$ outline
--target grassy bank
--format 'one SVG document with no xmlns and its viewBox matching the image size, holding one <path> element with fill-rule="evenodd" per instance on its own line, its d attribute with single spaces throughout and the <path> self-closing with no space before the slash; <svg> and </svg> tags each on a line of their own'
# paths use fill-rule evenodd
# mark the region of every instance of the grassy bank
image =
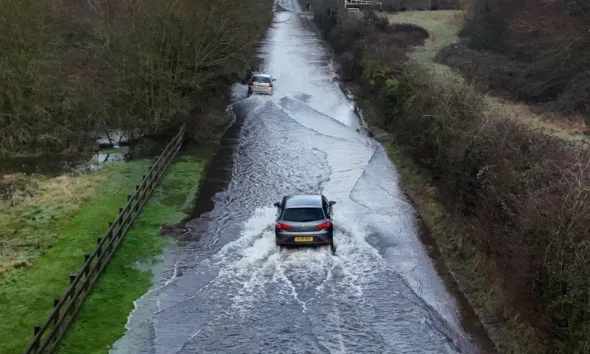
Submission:
<svg viewBox="0 0 590 354">
<path fill-rule="evenodd" d="M 113 220 L 149 167 L 150 160 L 114 163 L 103 170 L 76 178 L 64 176 L 53 178 L 34 177 L 37 193 L 34 198 L 22 202 L 9 214 L 3 213 L 3 222 L 15 230 L 7 240 L 13 245 L 26 242 L 32 246 L 20 248 L 16 246 L 4 250 L 6 264 L 13 264 L 11 268 L 0 275 L 0 304 L 11 311 L 3 311 L 0 323 L 0 353 L 20 353 L 32 338 L 32 327 L 43 322 L 50 310 L 53 299 L 59 298 L 69 283 L 68 275 L 77 272 L 83 263 L 84 255 L 92 252 L 98 238 L 106 231 L 108 222 Z M 126 318 L 133 306 L 133 301 L 142 295 L 150 286 L 150 274 L 133 268 L 135 262 L 149 259 L 160 252 L 168 241 L 158 235 L 160 224 L 177 223 L 185 216 L 196 193 L 203 166 L 210 153 L 207 148 L 188 153 L 169 166 L 161 183 L 148 202 L 107 269 L 108 276 L 100 278 L 64 342 L 61 353 L 84 353 L 107 352 L 110 345 L 123 333 Z M 24 259 L 22 266 L 10 260 Z M 21 229 L 13 227 L 22 224 Z"/>
<path fill-rule="evenodd" d="M 503 1 L 495 0 L 467 0 L 462 3 L 467 12 L 460 33 L 461 40 L 458 44 L 445 47 L 437 56 L 437 61 L 447 64 L 460 72 L 462 76 L 499 96 L 527 103 L 559 119 L 568 121 L 590 135 L 590 86 L 589 82 L 590 56 L 590 24 L 588 20 L 588 0 L 537 0 L 533 2 L 526 0 Z"/>
<path fill-rule="evenodd" d="M 93 173 L 78 177 L 65 175 L 53 178 L 40 175 L 13 174 L 1 176 L 0 185 L 4 192 L 0 201 L 0 280 L 4 277 L 4 273 L 16 268 L 26 268 L 31 266 L 35 260 L 47 251 L 70 224 L 74 216 L 90 198 L 97 195 L 99 190 L 108 179 L 121 172 L 119 166 L 106 168 Z"/>
<path fill-rule="evenodd" d="M 60 353 L 108 353 L 112 344 L 124 334 L 127 317 L 133 308 L 133 302 L 143 295 L 151 285 L 151 273 L 135 268 L 136 262 L 148 262 L 164 248 L 170 239 L 159 236 L 160 225 L 178 223 L 186 216 L 196 195 L 205 161 L 203 150 L 187 154 L 171 165 L 165 173 L 160 186 L 155 191 L 126 237 L 120 248 L 106 269 L 107 276 L 101 277 L 72 327 L 61 344 Z"/>
<path fill-rule="evenodd" d="M 3 212 L 3 226 L 11 228 L 11 233 L 3 238 L 3 242 L 14 246 L 3 249 L 6 254 L 6 264 L 13 265 L 12 269 L 0 274 L 0 303 L 4 309 L 0 323 L 0 353 L 16 353 L 22 351 L 32 336 L 32 328 L 43 321 L 51 308 L 53 300 L 60 297 L 69 284 L 68 274 L 77 272 L 84 260 L 84 254 L 90 254 L 96 245 L 96 238 L 101 236 L 107 229 L 107 223 L 115 218 L 119 207 L 125 206 L 127 195 L 133 192 L 135 187 L 149 167 L 149 161 L 143 160 L 126 163 L 115 163 L 98 172 L 76 178 L 65 176 L 47 179 L 40 177 L 36 189 L 38 193 L 18 205 Z M 24 262 L 23 266 L 14 268 L 15 262 Z"/>
</svg>

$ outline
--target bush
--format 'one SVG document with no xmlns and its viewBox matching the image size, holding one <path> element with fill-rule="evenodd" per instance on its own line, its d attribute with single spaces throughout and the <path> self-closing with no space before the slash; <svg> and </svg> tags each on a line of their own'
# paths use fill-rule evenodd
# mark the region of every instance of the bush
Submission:
<svg viewBox="0 0 590 354">
<path fill-rule="evenodd" d="M 369 60 L 381 66 L 395 67 L 399 64 L 407 61 L 406 49 L 416 45 L 421 45 L 429 37 L 429 33 L 424 29 L 414 24 L 390 24 L 387 19 L 378 16 L 368 11 L 360 21 L 354 20 L 349 18 L 339 19 L 337 13 L 332 14 L 332 18 L 329 22 L 323 17 L 316 16 L 316 20 L 321 27 L 323 22 L 329 24 L 322 28 L 340 63 L 340 75 L 342 80 L 356 80 L 361 78 L 363 62 Z"/>
<path fill-rule="evenodd" d="M 392 112 L 388 121 L 389 129 L 400 143 L 407 147 L 414 158 L 433 173 L 449 201 L 471 227 L 471 236 L 482 258 L 487 260 L 490 274 L 507 296 L 510 308 L 551 339 L 548 353 L 586 353 L 590 338 L 590 314 L 587 307 L 590 297 L 590 187 L 590 151 L 536 131 L 505 117 L 485 117 L 482 97 L 469 85 L 437 82 L 418 68 L 406 67 L 406 71 L 397 78 L 396 90 L 384 89 L 391 93 L 387 102 L 394 106 L 382 105 L 384 113 Z"/>
<path fill-rule="evenodd" d="M 500 54 L 489 52 L 475 50 L 468 47 L 463 43 L 454 43 L 440 50 L 435 57 L 436 61 L 447 65 L 460 71 L 469 82 L 477 86 L 480 91 L 490 91 L 496 95 L 505 98 L 517 98 L 523 100 L 532 100 L 533 98 L 527 89 L 527 80 L 529 76 L 527 69 L 528 65 L 508 58 Z"/>
</svg>

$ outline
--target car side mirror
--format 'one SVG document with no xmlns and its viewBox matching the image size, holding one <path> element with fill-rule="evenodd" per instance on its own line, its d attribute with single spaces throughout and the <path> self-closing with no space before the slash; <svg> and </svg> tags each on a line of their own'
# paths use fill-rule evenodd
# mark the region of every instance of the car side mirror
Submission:
<svg viewBox="0 0 590 354">
<path fill-rule="evenodd" d="M 277 80 L 273 78 L 272 81 L 276 81 Z"/>
<path fill-rule="evenodd" d="M 337 203 L 334 201 L 330 201 L 329 204 L 331 206 Z"/>
<path fill-rule="evenodd" d="M 273 204 L 275 207 L 279 208 L 280 206 L 280 204 L 281 203 L 277 202 Z"/>
</svg>

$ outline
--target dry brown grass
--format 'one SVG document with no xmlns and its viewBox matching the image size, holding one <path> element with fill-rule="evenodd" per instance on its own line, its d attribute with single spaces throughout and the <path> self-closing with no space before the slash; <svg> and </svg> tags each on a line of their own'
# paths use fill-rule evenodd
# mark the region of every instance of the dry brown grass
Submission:
<svg viewBox="0 0 590 354">
<path fill-rule="evenodd" d="M 0 177 L 0 186 L 3 191 L 0 201 L 0 274 L 15 268 L 29 267 L 36 257 L 53 244 L 71 216 L 92 196 L 96 194 L 98 188 L 108 179 L 111 169 L 107 169 L 89 174 L 76 177 L 65 175 L 57 177 L 48 177 L 41 175 L 10 174 Z"/>
<path fill-rule="evenodd" d="M 544 131 L 565 141 L 588 140 L 588 134 L 590 134 L 590 127 L 581 120 L 573 120 L 563 115 L 534 112 L 530 105 L 522 103 L 513 102 L 490 96 L 486 96 L 486 102 L 488 106 L 487 114 L 491 117 L 511 117 L 525 123 L 534 128 Z"/>
<path fill-rule="evenodd" d="M 16 204 L 35 205 L 40 205 L 53 203 L 58 204 L 68 203 L 69 204 L 80 204 L 93 194 L 95 186 L 106 180 L 106 174 L 101 172 L 76 177 L 66 175 L 50 178 L 40 175 L 25 176 L 21 174 L 11 175 L 5 176 L 4 179 L 8 181 L 19 181 L 24 187 L 24 189 L 15 191 L 11 198 L 12 202 Z"/>
</svg>

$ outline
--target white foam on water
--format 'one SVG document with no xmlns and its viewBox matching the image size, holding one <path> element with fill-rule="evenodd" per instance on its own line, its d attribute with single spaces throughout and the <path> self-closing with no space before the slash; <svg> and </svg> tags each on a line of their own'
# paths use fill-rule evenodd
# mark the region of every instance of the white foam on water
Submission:
<svg viewBox="0 0 590 354">
<path fill-rule="evenodd" d="M 275 219 L 277 211 L 275 207 L 263 207 L 255 210 L 251 218 L 245 222 L 242 233 L 236 240 L 229 243 L 222 247 L 220 251 L 213 258 L 213 262 L 225 262 L 229 259 L 233 260 L 237 257 L 242 258 L 246 257 L 245 263 L 250 263 L 254 260 L 258 259 L 263 256 L 259 253 L 265 249 L 256 248 L 250 249 L 254 242 L 259 239 L 265 230 L 271 230 Z M 263 243 L 258 246 L 264 245 L 264 240 Z"/>
</svg>

